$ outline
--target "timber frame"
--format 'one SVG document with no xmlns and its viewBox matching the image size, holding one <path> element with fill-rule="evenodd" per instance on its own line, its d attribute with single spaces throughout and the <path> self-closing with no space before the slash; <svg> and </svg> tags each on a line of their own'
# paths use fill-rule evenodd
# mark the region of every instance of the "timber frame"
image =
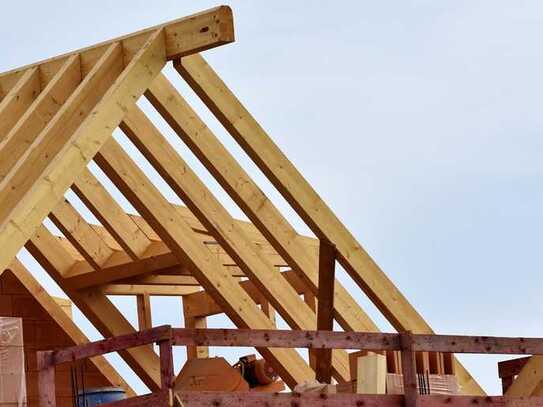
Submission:
<svg viewBox="0 0 543 407">
<path fill-rule="evenodd" d="M 8 269 L 21 249 L 26 248 L 105 338 L 132 334 L 136 331 L 109 299 L 107 295 L 129 295 L 137 297 L 139 331 L 152 328 L 150 296 L 176 296 L 181 298 L 186 328 L 206 328 L 207 316 L 224 313 L 241 329 L 274 330 L 276 312 L 293 330 L 332 331 L 335 320 L 345 332 L 379 332 L 378 328 L 333 273 L 338 262 L 399 333 L 434 334 L 433 330 L 401 293 L 199 53 L 234 41 L 232 9 L 222 6 L 97 45 L 0 74 L 0 270 Z M 170 61 L 176 74 L 180 75 L 314 233 L 316 238 L 300 235 L 207 126 L 162 71 Z M 253 345 L 272 364 L 289 387 L 309 379 L 351 381 L 347 352 L 329 347 L 310 351 L 310 365 L 294 349 L 270 347 L 256 341 Z M 185 144 L 250 220 L 235 220 L 136 102 L 143 96 Z M 152 392 L 163 388 L 159 357 L 149 346 L 121 349 L 120 354 Z M 124 146 L 111 135 L 118 128 L 184 203 L 176 206 L 167 200 Z M 543 359 L 533 358 L 527 363 L 539 373 L 524 379 L 523 372 L 508 390 L 514 395 L 533 395 L 543 391 Z M 453 360 L 454 371 L 465 394 L 483 396 L 484 391 L 457 360 Z M 186 343 L 188 358 L 208 356 L 206 343 Z M 127 214 L 108 185 L 112 184 L 139 214 Z M 81 203 L 94 215 L 100 224 L 88 223 L 79 212 Z M 423 355 L 429 365 L 438 364 L 443 355 L 433 352 Z M 50 220 L 63 236 L 52 233 L 46 222 Z M 65 199 L 70 190 L 81 202 Z"/>
<path fill-rule="evenodd" d="M 493 354 L 543 354 L 543 338 L 513 338 L 478 336 L 438 335 L 415 335 L 406 331 L 401 334 L 288 330 L 210 329 L 171 328 L 171 326 L 163 326 L 70 348 L 38 352 L 40 401 L 45 406 L 55 406 L 54 367 L 60 364 L 153 343 L 160 347 L 161 389 L 152 393 L 106 404 L 108 407 L 125 406 L 138 406 L 146 404 L 174 406 L 173 383 L 174 379 L 172 346 L 194 346 L 203 344 L 217 346 L 259 346 L 287 348 L 301 347 L 319 349 L 345 348 L 372 351 L 401 351 L 402 366 L 405 395 L 366 395 L 356 394 L 296 393 L 285 394 L 279 393 L 202 392 L 190 391 L 175 395 L 181 405 L 200 407 L 215 406 L 310 406 L 319 405 L 324 407 L 345 406 L 404 406 L 408 407 L 427 406 L 466 406 L 483 404 L 487 406 L 540 406 L 543 402 L 543 397 L 522 398 L 506 396 L 502 397 L 469 396 L 457 395 L 420 395 L 417 387 L 416 352 L 474 353 Z"/>
</svg>

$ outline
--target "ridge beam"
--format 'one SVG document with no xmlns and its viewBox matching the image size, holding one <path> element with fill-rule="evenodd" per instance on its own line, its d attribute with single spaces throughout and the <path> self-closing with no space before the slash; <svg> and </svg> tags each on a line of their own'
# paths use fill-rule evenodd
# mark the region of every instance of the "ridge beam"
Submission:
<svg viewBox="0 0 543 407">
<path fill-rule="evenodd" d="M 234 36 L 233 13 L 229 6 L 220 6 L 191 15 L 88 47 L 6 72 L 0 74 L 0 101 L 4 93 L 8 93 L 27 70 L 39 67 L 43 90 L 58 69 L 69 57 L 75 54 L 81 54 L 81 67 L 82 75 L 86 76 L 105 50 L 113 43 L 121 43 L 124 62 L 126 66 L 144 45 L 151 34 L 160 30 L 164 30 L 165 50 L 165 56 L 167 60 L 172 60 L 183 56 L 202 51 L 233 42 Z"/>
</svg>

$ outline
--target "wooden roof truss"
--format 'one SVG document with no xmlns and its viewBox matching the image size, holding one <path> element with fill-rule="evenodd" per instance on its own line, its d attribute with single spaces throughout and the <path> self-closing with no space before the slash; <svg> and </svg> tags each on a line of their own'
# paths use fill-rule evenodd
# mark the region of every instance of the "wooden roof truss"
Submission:
<svg viewBox="0 0 543 407">
<path fill-rule="evenodd" d="M 339 281 L 333 281 L 333 264 L 337 260 L 397 330 L 432 334 L 432 329 L 389 279 L 198 52 L 234 41 L 232 10 L 224 6 L 0 75 L 0 270 L 7 269 L 23 245 L 106 338 L 135 331 L 106 295 L 137 295 L 140 328 L 151 327 L 149 295 L 182 296 L 186 327 L 205 327 L 205 316 L 223 312 L 240 328 L 275 329 L 274 311 L 293 329 L 330 329 L 333 317 L 345 331 L 379 331 L 376 325 Z M 314 233 L 317 239 L 300 235 L 207 126 L 161 70 L 169 62 Z M 251 221 L 236 221 L 136 103 L 143 95 Z M 294 349 L 258 348 L 290 386 L 314 377 L 314 371 Z M 124 133 L 187 206 L 171 204 L 111 134 L 117 127 Z M 160 386 L 159 359 L 150 346 L 126 350 L 120 354 L 152 391 Z M 138 212 L 138 216 L 127 213 L 88 167 L 92 160 Z M 347 352 L 335 349 L 331 354 L 333 374 L 338 381 L 350 380 Z M 102 225 L 88 224 L 65 196 L 71 189 Z M 458 361 L 455 371 L 466 394 L 484 393 Z M 55 237 L 43 223 L 48 217 L 64 235 Z M 188 356 L 206 355 L 205 348 L 191 347 Z"/>
</svg>

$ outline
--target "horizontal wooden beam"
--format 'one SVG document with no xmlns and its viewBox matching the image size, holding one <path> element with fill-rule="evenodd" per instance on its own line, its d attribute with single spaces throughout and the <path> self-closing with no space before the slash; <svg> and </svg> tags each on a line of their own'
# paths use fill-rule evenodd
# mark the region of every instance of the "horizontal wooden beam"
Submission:
<svg viewBox="0 0 543 407">
<path fill-rule="evenodd" d="M 122 45 L 125 64 L 129 62 L 146 41 L 150 33 L 162 28 L 164 29 L 166 58 L 170 60 L 226 44 L 234 41 L 233 11 L 227 6 L 220 6 L 202 12 L 159 25 L 121 37 L 110 40 L 85 48 L 22 67 L 0 74 L 0 101 L 13 88 L 21 76 L 29 69 L 39 66 L 42 90 L 69 56 L 80 54 L 82 75 L 86 75 L 106 48 L 113 43 L 118 42 Z"/>
<path fill-rule="evenodd" d="M 101 286 L 102 292 L 107 295 L 143 295 L 145 294 L 153 296 L 181 296 L 196 293 L 202 290 L 198 287 L 194 287 L 167 285 L 144 285 L 140 284 L 136 285 L 126 284 L 108 284 Z"/>
<path fill-rule="evenodd" d="M 204 291 L 184 296 L 184 308 L 185 316 L 196 317 L 205 317 L 223 313 L 224 311 L 219 305 L 215 303 L 210 295 Z M 291 284 L 298 294 L 303 294 L 307 292 L 308 288 L 293 270 L 282 272 L 282 276 Z M 240 282 L 241 286 L 257 304 L 261 305 L 265 302 L 267 302 L 266 299 L 253 283 L 249 280 Z"/>
<path fill-rule="evenodd" d="M 167 275 L 157 274 L 155 275 L 149 275 L 138 277 L 130 278 L 123 280 L 118 281 L 118 284 L 133 284 L 155 286 L 168 286 L 172 285 L 181 286 L 200 286 L 200 283 L 193 277 L 189 275 Z"/>
<path fill-rule="evenodd" d="M 318 392 L 301 393 L 272 393 L 250 392 L 245 393 L 235 392 L 181 392 L 176 395 L 184 405 L 192 407 L 207 407 L 211 406 L 232 407 L 288 407 L 292 406 L 303 407 L 317 406 L 326 407 L 348 407 L 352 406 L 377 407 L 404 407 L 404 397 L 400 395 L 335 394 L 322 394 Z M 497 407 L 515 406 L 534 407 L 543 405 L 543 397 L 519 398 L 495 396 L 491 397 L 471 396 L 426 395 L 420 397 L 420 407 L 471 407 L 476 406 Z"/>
<path fill-rule="evenodd" d="M 325 331 L 285 330 L 250 329 L 198 329 L 172 328 L 173 341 L 176 346 L 196 345 L 219 346 L 242 346 L 280 348 L 311 348 L 338 349 L 383 350 L 401 350 L 399 334 L 385 333 L 339 332 Z"/>
<path fill-rule="evenodd" d="M 174 341 L 176 345 L 241 346 L 258 346 L 292 348 L 356 349 L 373 351 L 388 350 L 402 350 L 400 334 L 382 333 L 316 331 L 292 330 L 230 329 L 208 329 L 204 330 L 177 328 L 172 330 Z M 543 354 L 543 338 L 521 338 L 453 335 L 410 335 L 412 342 L 411 351 L 492 354 L 530 354 L 539 355 Z"/>
<path fill-rule="evenodd" d="M 105 339 L 78 346 L 70 347 L 54 351 L 51 358 L 50 363 L 56 365 L 106 354 L 157 342 L 171 338 L 171 326 L 165 325 L 151 329 Z"/>
</svg>

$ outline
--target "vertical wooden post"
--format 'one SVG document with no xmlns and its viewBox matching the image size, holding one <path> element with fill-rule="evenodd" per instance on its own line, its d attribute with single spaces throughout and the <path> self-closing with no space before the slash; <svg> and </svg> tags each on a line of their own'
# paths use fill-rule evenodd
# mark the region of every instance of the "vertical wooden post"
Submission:
<svg viewBox="0 0 543 407">
<path fill-rule="evenodd" d="M 138 325 L 140 331 L 152 328 L 152 318 L 151 309 L 150 298 L 149 294 L 142 294 L 136 296 L 137 300 Z"/>
<path fill-rule="evenodd" d="M 160 361 L 161 383 L 161 392 L 168 394 L 168 406 L 173 406 L 173 390 L 172 392 L 174 377 L 173 354 L 172 342 L 171 337 L 170 338 L 159 342 Z"/>
<path fill-rule="evenodd" d="M 138 326 L 139 331 L 150 329 L 152 328 L 152 318 L 150 298 L 149 294 L 142 294 L 136 296 L 137 304 Z M 147 345 L 150 349 L 154 351 L 152 344 Z"/>
<path fill-rule="evenodd" d="M 183 303 L 184 325 L 185 328 L 207 329 L 207 321 L 206 317 L 198 317 L 190 316 L 190 313 Z M 202 346 L 186 345 L 187 359 L 189 360 L 199 358 L 209 358 L 209 346 Z M 181 299 L 183 301 L 182 296 Z"/>
<path fill-rule="evenodd" d="M 52 363 L 53 351 L 42 351 L 37 353 L 37 365 L 39 372 L 38 377 L 39 399 L 39 407 L 56 407 L 55 388 L 55 367 Z"/>
<path fill-rule="evenodd" d="M 403 380 L 405 407 L 420 407 L 420 398 L 417 386 L 417 373 L 415 352 L 413 350 L 413 343 L 412 334 L 409 332 L 400 333 L 401 348 L 402 346 L 401 356 Z"/>
<path fill-rule="evenodd" d="M 321 239 L 319 250 L 319 270 L 317 316 L 317 330 L 333 331 L 334 290 L 336 249 L 335 246 L 326 241 Z M 332 349 L 320 349 L 316 352 L 316 380 L 323 383 L 330 383 L 332 376 Z"/>
<path fill-rule="evenodd" d="M 164 340 L 159 343 L 160 357 L 161 382 L 161 386 L 163 390 L 171 388 L 173 384 L 173 377 L 174 373 L 173 368 L 173 360 L 172 343 L 171 339 Z"/>
<path fill-rule="evenodd" d="M 317 311 L 317 303 L 315 295 L 310 291 L 308 290 L 303 293 L 304 302 L 309 306 L 312 311 L 316 313 Z M 316 371 L 317 370 L 316 363 L 317 353 L 316 355 L 315 349 L 310 348 L 308 349 L 309 359 L 309 363 L 311 368 Z"/>
</svg>

